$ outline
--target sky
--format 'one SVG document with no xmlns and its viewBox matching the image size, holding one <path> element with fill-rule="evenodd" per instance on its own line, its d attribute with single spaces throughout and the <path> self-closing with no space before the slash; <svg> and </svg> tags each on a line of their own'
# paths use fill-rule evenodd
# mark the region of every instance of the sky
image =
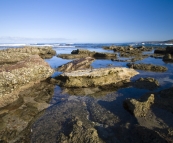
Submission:
<svg viewBox="0 0 173 143">
<path fill-rule="evenodd" d="M 0 43 L 28 43 L 37 42 L 76 43 L 116 43 L 129 42 L 152 41 L 156 41 L 173 39 L 173 0 L 0 0 Z"/>
</svg>

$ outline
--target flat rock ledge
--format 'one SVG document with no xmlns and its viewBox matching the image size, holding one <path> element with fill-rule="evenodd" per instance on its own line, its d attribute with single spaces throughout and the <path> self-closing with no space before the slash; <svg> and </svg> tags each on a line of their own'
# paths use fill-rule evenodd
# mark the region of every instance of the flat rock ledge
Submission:
<svg viewBox="0 0 173 143">
<path fill-rule="evenodd" d="M 125 82 L 129 82 L 131 77 L 135 76 L 135 75 L 139 74 L 138 72 L 133 69 L 124 68 L 120 67 L 112 67 L 110 68 L 106 68 L 82 70 L 74 71 L 70 72 L 66 72 L 60 75 L 55 78 L 57 82 L 60 86 L 67 87 L 95 87 L 105 85 L 114 84 L 112 83 L 116 84 L 123 81 Z"/>
<path fill-rule="evenodd" d="M 42 58 L 44 59 L 46 58 L 50 58 L 56 54 L 56 51 L 53 50 L 52 47 L 45 46 L 41 47 L 27 46 L 26 47 L 18 48 L 10 48 L 2 50 L 0 50 L 0 64 L 5 64 L 5 63 L 9 64 L 19 62 L 19 61 L 24 60 L 30 56 L 33 55 L 38 55 Z"/>
<path fill-rule="evenodd" d="M 78 50 L 74 50 L 70 53 L 72 54 L 59 54 L 58 57 L 65 59 L 75 59 L 79 58 L 92 57 L 98 59 L 108 59 L 115 58 L 118 56 L 114 53 L 103 53 L 92 51 L 91 51 L 84 49 L 76 49 Z"/>
<path fill-rule="evenodd" d="M 150 64 L 142 64 L 144 63 L 137 64 L 133 63 L 129 63 L 126 65 L 130 68 L 141 70 L 145 70 L 157 72 L 163 72 L 167 71 L 167 68 L 163 66 L 156 65 Z"/>
<path fill-rule="evenodd" d="M 24 86 L 28 85 L 31 82 L 37 82 L 45 79 L 49 77 L 53 74 L 54 70 L 42 59 L 37 55 L 32 55 L 26 59 L 15 64 L 5 64 L 1 66 L 0 67 L 0 107 L 2 107 L 16 100 L 17 97 L 18 99 L 17 93 L 15 96 L 14 92 L 15 92 Z"/>
<path fill-rule="evenodd" d="M 89 57 L 85 57 L 87 58 L 82 58 L 75 60 L 63 65 L 58 67 L 57 70 L 62 72 L 66 72 L 78 70 L 86 69 L 91 68 L 91 65 L 90 64 L 96 59 Z"/>
</svg>

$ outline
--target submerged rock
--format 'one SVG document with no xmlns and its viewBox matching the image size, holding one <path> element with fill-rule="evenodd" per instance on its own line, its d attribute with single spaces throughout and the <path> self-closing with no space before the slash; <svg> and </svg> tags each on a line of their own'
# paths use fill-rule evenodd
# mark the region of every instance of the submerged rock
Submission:
<svg viewBox="0 0 173 143">
<path fill-rule="evenodd" d="M 68 63 L 57 68 L 58 71 L 65 72 L 73 71 L 78 70 L 91 68 L 90 64 L 96 59 L 89 57 L 85 57 L 87 58 L 83 58 L 72 61 Z"/>
<path fill-rule="evenodd" d="M 70 53 L 72 54 L 59 54 L 58 57 L 66 59 L 72 59 L 79 58 L 92 57 L 98 59 L 109 59 L 114 57 L 115 58 L 116 58 L 116 54 L 114 53 L 101 53 L 93 51 L 91 51 L 84 49 L 76 49 L 78 50 L 74 50 Z"/>
<path fill-rule="evenodd" d="M 56 77 L 57 82 L 60 86 L 69 87 L 93 87 L 107 85 L 114 83 L 115 84 L 119 82 L 125 81 L 129 82 L 130 78 L 138 74 L 138 72 L 132 69 L 125 68 L 119 67 L 113 67 L 111 68 L 105 68 L 86 70 L 77 70 L 79 71 L 66 72 Z"/>
<path fill-rule="evenodd" d="M 156 79 L 149 77 L 145 78 L 140 78 L 133 83 L 131 84 L 137 88 L 141 88 L 146 89 L 153 90 L 158 87 L 159 87 L 159 83 Z"/>
<path fill-rule="evenodd" d="M 158 72 L 163 72 L 167 71 L 167 68 L 163 66 L 161 66 L 150 64 L 145 64 L 141 63 L 137 64 L 133 63 L 129 63 L 126 65 L 130 68 L 142 70 L 146 70 Z"/>
<path fill-rule="evenodd" d="M 43 80 L 47 78 L 53 74 L 54 70 L 42 59 L 37 55 L 32 55 L 26 59 L 15 64 L 5 64 L 0 67 L 0 107 L 2 107 L 14 101 L 18 98 L 18 95 L 13 93 L 16 93 L 22 88 L 26 86 L 27 87 L 28 85 L 38 81 Z"/>
<path fill-rule="evenodd" d="M 139 101 L 135 99 L 129 99 L 125 100 L 123 104 L 125 108 L 126 109 L 137 117 L 145 117 L 147 113 L 150 108 L 150 107 L 154 102 L 154 94 L 151 94 L 146 101 Z"/>
</svg>

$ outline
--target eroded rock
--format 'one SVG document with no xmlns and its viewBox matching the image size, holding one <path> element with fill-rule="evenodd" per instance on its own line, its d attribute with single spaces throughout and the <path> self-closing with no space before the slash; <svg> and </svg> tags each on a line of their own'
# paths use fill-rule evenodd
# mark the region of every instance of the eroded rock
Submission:
<svg viewBox="0 0 173 143">
<path fill-rule="evenodd" d="M 57 82 L 60 86 L 69 87 L 93 87 L 97 86 L 108 85 L 113 83 L 115 84 L 119 82 L 126 81 L 128 82 L 129 81 L 131 77 L 132 77 L 139 73 L 133 69 L 124 68 L 120 67 L 112 67 L 110 68 L 106 68 L 83 70 L 74 71 L 70 72 L 66 72 L 56 77 Z"/>
<path fill-rule="evenodd" d="M 92 57 L 98 59 L 109 59 L 114 57 L 115 58 L 116 58 L 116 54 L 114 53 L 101 53 L 93 51 L 91 51 L 84 49 L 76 49 L 78 50 L 74 50 L 70 53 L 72 54 L 59 54 L 58 57 L 66 59 L 74 59 L 79 58 Z"/>
<path fill-rule="evenodd" d="M 158 72 L 163 72 L 167 71 L 167 68 L 163 66 L 156 65 L 150 64 L 145 64 L 141 63 L 137 64 L 133 63 L 129 63 L 126 65 L 130 68 L 142 70 L 146 70 Z"/>
<path fill-rule="evenodd" d="M 149 77 L 145 78 L 140 78 L 133 83 L 131 84 L 137 88 L 147 89 L 152 90 L 157 89 L 155 88 L 159 87 L 159 83 L 156 79 Z"/>
<path fill-rule="evenodd" d="M 85 57 L 87 58 L 83 58 L 72 61 L 68 63 L 57 68 L 58 71 L 65 72 L 73 71 L 78 70 L 91 68 L 90 64 L 96 59 L 89 57 Z"/>
<path fill-rule="evenodd" d="M 146 101 L 139 101 L 135 99 L 129 99 L 125 100 L 123 104 L 125 108 L 126 109 L 133 114 L 135 115 L 133 116 L 140 117 L 145 117 L 147 113 L 150 108 L 150 107 L 154 102 L 154 94 L 151 94 Z"/>
<path fill-rule="evenodd" d="M 5 64 L 0 67 L 0 107 L 2 107 L 14 101 L 18 98 L 17 92 L 23 87 L 25 86 L 27 87 L 29 83 L 30 84 L 34 82 L 39 82 L 37 81 L 43 80 L 47 78 L 53 74 L 54 70 L 50 68 L 50 66 L 42 59 L 37 55 L 32 55 L 26 59 L 15 64 Z"/>
</svg>

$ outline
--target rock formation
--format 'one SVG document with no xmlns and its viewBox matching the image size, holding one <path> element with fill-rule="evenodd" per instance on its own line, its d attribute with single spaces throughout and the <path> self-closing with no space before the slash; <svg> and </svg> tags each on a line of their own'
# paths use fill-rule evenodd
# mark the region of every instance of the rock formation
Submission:
<svg viewBox="0 0 173 143">
<path fill-rule="evenodd" d="M 145 78 L 140 78 L 131 84 L 135 87 L 138 88 L 153 90 L 158 87 L 159 87 L 159 82 L 153 78 L 149 77 Z"/>
<path fill-rule="evenodd" d="M 31 56 L 30 56 L 26 59 L 22 61 L 18 62 L 14 64 L 5 64 L 0 67 L 0 107 L 2 107 L 14 101 L 18 98 L 18 95 L 13 93 L 17 90 L 23 87 L 24 86 L 28 86 L 26 85 L 31 83 L 29 82 L 35 82 L 46 79 L 47 78 L 52 75 L 54 71 L 50 67 L 46 62 L 37 55 L 33 55 Z"/>
<path fill-rule="evenodd" d="M 1 50 L 0 51 L 0 65 L 2 64 L 9 63 L 13 63 L 23 60 L 29 56 L 32 55 L 38 55 L 42 58 L 50 58 L 56 54 L 56 51 L 53 50 L 52 47 L 41 47 L 25 46 L 27 47 L 19 48 L 12 48 Z"/>
<path fill-rule="evenodd" d="M 81 70 L 70 72 L 66 72 L 56 77 L 57 82 L 60 86 L 69 87 L 93 87 L 97 86 L 108 85 L 113 83 L 116 84 L 123 81 L 129 81 L 131 77 L 132 77 L 139 73 L 133 69 L 124 68 L 120 67 L 113 67 L 111 68 L 105 68 L 95 69 Z"/>
<path fill-rule="evenodd" d="M 116 58 L 116 54 L 114 53 L 101 53 L 93 51 L 94 52 L 84 49 L 76 49 L 78 50 L 74 50 L 70 53 L 72 54 L 59 54 L 58 57 L 66 59 L 74 59 L 79 58 L 92 57 L 98 59 L 107 59 Z"/>
<path fill-rule="evenodd" d="M 167 68 L 163 66 L 161 66 L 150 64 L 145 64 L 141 63 L 137 64 L 133 63 L 129 63 L 126 65 L 130 68 L 142 70 L 146 70 L 158 72 L 163 72 L 167 71 Z"/>
<path fill-rule="evenodd" d="M 87 58 L 83 58 L 72 61 L 68 63 L 57 68 L 58 71 L 65 72 L 73 71 L 78 70 L 91 68 L 90 64 L 96 59 L 89 57 L 85 57 Z"/>
<path fill-rule="evenodd" d="M 137 117 L 145 117 L 147 113 L 150 108 L 150 107 L 154 102 L 154 94 L 151 94 L 146 101 L 139 101 L 135 99 L 128 99 L 124 101 L 124 105 L 125 109 L 126 109 Z"/>
</svg>

